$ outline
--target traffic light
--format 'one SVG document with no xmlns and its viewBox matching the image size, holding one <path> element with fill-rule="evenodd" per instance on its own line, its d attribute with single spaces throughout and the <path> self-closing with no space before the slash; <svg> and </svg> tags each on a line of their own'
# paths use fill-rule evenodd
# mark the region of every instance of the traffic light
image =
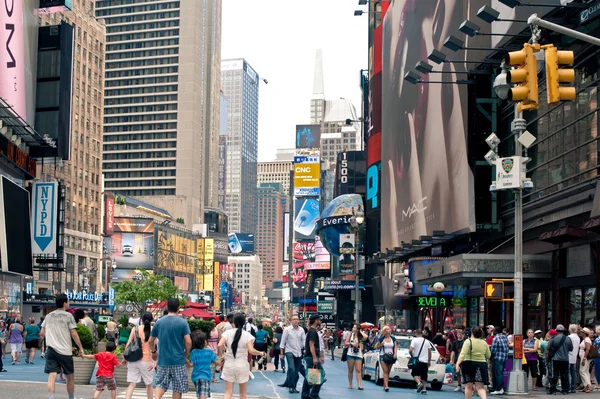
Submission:
<svg viewBox="0 0 600 399">
<path fill-rule="evenodd" d="M 574 69 L 570 69 L 558 68 L 562 65 L 572 65 L 574 62 L 574 51 L 558 51 L 554 45 L 546 45 L 541 48 L 545 48 L 546 74 L 548 93 L 547 100 L 548 104 L 555 104 L 561 101 L 568 100 L 576 100 L 576 87 L 561 87 L 560 83 L 575 83 L 575 73 Z"/>
<path fill-rule="evenodd" d="M 509 52 L 505 58 L 505 64 L 519 67 L 518 68 L 507 71 L 507 82 L 518 84 L 518 86 L 511 88 L 508 95 L 508 100 L 519 102 L 518 107 L 518 111 L 529 110 L 536 110 L 539 108 L 538 95 L 537 59 L 534 53 L 540 51 L 540 44 L 529 44 L 525 43 L 523 49 L 519 51 Z"/>
<path fill-rule="evenodd" d="M 484 287 L 484 299 L 504 299 L 504 283 L 502 282 L 490 281 L 486 281 Z"/>
</svg>

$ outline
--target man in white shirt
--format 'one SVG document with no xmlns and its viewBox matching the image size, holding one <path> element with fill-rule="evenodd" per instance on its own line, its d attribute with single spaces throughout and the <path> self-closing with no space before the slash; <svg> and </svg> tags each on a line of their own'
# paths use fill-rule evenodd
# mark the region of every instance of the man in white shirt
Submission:
<svg viewBox="0 0 600 399">
<path fill-rule="evenodd" d="M 283 384 L 279 384 L 280 387 L 288 387 L 290 393 L 296 393 L 300 392 L 296 388 L 299 377 L 299 373 L 305 377 L 305 371 L 302 365 L 302 352 L 306 337 L 304 329 L 299 327 L 299 315 L 293 315 L 291 321 L 291 326 L 285 327 L 282 337 L 280 347 L 280 356 L 283 360 L 284 356 L 287 364 L 287 376 L 286 380 Z"/>
<path fill-rule="evenodd" d="M 569 382 L 568 393 L 576 393 L 577 378 L 578 374 L 577 366 L 577 362 L 579 347 L 581 341 L 577 333 L 579 328 L 579 326 L 575 324 L 571 324 L 569 327 L 569 331 L 570 335 L 567 337 L 572 340 L 573 348 L 569 353 Z"/>
<path fill-rule="evenodd" d="M 418 357 L 417 365 L 412 369 L 411 374 L 417 384 L 417 393 L 421 393 L 426 394 L 427 390 L 427 385 L 428 371 L 431 360 L 432 351 L 430 342 L 424 338 L 422 330 L 418 329 L 416 332 L 416 337 L 411 342 L 409 350 L 411 357 Z"/>
<path fill-rule="evenodd" d="M 344 328 L 344 330 L 342 334 L 342 347 L 344 347 L 348 337 L 350 336 L 351 332 L 346 328 Z"/>
</svg>

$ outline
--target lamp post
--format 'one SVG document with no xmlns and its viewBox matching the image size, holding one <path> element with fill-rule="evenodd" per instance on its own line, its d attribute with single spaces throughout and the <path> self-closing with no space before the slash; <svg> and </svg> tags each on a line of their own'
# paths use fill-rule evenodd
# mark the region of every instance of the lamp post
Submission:
<svg viewBox="0 0 600 399">
<path fill-rule="evenodd" d="M 360 227 L 364 221 L 364 214 L 361 213 L 357 214 L 353 207 L 352 211 L 353 215 L 350 219 L 350 224 L 353 229 L 355 234 L 354 239 L 354 261 L 355 283 L 355 322 L 360 324 L 360 288 L 359 284 L 360 280 L 359 269 L 359 264 L 358 260 L 359 256 L 359 235 Z"/>
<path fill-rule="evenodd" d="M 442 294 L 446 287 L 443 283 L 439 282 L 433 283 L 433 290 L 436 294 L 436 321 L 434 334 L 442 331 L 443 326 L 441 320 L 441 304 Z"/>
</svg>

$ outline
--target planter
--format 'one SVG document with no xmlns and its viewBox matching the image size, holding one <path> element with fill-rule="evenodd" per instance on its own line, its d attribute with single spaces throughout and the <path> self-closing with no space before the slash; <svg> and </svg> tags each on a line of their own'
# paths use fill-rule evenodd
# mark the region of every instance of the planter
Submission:
<svg viewBox="0 0 600 399">
<path fill-rule="evenodd" d="M 97 349 L 98 352 L 106 352 L 106 348 L 107 342 L 98 342 Z"/>
<path fill-rule="evenodd" d="M 127 365 L 119 367 L 115 367 L 114 374 L 117 387 L 126 387 L 130 384 L 127 381 L 127 373 L 128 369 Z M 136 385 L 137 388 L 145 388 L 145 383 L 144 385 L 143 381 Z M 123 362 L 123 356 L 119 354 L 118 358 L 119 362 Z"/>
<path fill-rule="evenodd" d="M 73 357 L 74 369 L 74 379 L 75 385 L 88 385 L 89 383 L 96 365 L 96 359 L 88 359 L 77 357 Z"/>
</svg>

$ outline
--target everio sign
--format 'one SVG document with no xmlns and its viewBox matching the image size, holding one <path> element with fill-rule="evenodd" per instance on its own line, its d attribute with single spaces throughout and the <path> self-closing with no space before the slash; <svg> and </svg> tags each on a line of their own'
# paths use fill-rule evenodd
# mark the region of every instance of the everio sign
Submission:
<svg viewBox="0 0 600 399">
<path fill-rule="evenodd" d="M 312 164 L 294 164 L 294 195 L 299 196 L 319 196 L 320 178 L 320 163 L 314 163 Z"/>
</svg>

